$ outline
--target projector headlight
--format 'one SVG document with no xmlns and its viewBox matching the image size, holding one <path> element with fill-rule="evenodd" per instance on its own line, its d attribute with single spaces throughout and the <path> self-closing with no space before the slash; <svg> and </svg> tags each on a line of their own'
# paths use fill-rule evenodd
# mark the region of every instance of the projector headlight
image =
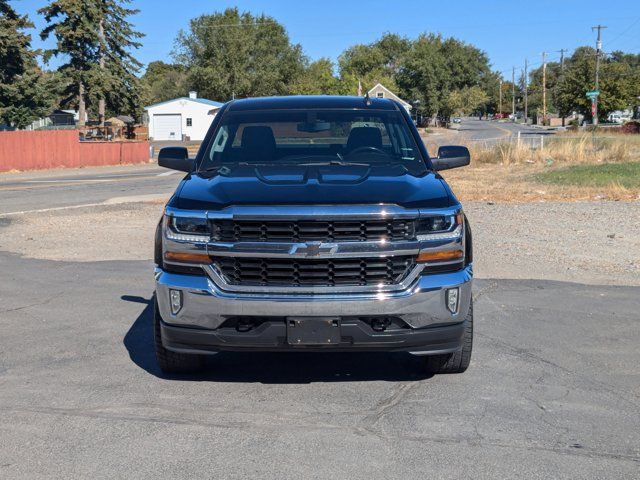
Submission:
<svg viewBox="0 0 640 480">
<path fill-rule="evenodd" d="M 416 235 L 418 240 L 438 240 L 457 239 L 462 235 L 463 221 L 463 214 L 459 213 L 455 215 L 439 215 L 424 217 L 417 220 L 416 227 Z"/>
<path fill-rule="evenodd" d="M 194 243 L 207 242 L 210 240 L 210 229 L 206 218 L 199 218 L 168 216 L 166 217 L 166 237 L 171 240 L 182 242 L 190 242 Z"/>
</svg>

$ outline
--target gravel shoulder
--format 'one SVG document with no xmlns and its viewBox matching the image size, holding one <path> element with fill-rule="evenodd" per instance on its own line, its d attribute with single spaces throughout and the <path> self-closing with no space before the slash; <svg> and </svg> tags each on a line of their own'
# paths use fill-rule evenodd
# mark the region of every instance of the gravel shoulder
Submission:
<svg viewBox="0 0 640 480">
<path fill-rule="evenodd" d="M 475 256 L 475 273 L 478 278 L 558 280 L 592 284 L 627 285 L 640 285 L 640 202 L 594 202 L 499 204 L 466 202 L 465 210 L 473 228 Z M 120 260 L 147 260 L 152 258 L 154 230 L 164 207 L 158 203 L 131 203 L 55 211 L 0 219 L 0 250 L 16 253 L 28 258 L 62 261 L 86 262 Z"/>
</svg>

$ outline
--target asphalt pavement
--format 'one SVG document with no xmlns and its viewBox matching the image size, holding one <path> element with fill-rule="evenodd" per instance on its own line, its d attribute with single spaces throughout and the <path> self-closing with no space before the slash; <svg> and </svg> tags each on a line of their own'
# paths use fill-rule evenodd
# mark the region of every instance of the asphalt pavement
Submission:
<svg viewBox="0 0 640 480">
<path fill-rule="evenodd" d="M 526 141 L 533 145 L 540 141 L 540 137 L 549 137 L 556 133 L 552 130 L 547 130 L 536 127 L 514 123 L 506 121 L 480 120 L 476 118 L 469 117 L 463 118 L 457 129 L 461 137 L 468 142 L 495 143 L 517 138 L 518 133 L 520 133 L 521 141 Z"/>
<path fill-rule="evenodd" d="M 132 200 L 150 199 L 154 197 L 167 198 L 173 192 L 183 175 L 178 172 L 165 169 L 153 164 L 110 167 L 97 167 L 89 168 L 0 174 L 0 217 L 25 212 L 35 212 L 51 209 L 85 205 L 92 205 L 115 199 Z"/>
<path fill-rule="evenodd" d="M 0 478 L 463 478 L 637 478 L 640 471 L 640 436 L 638 288 L 606 287 L 542 281 L 484 280 L 475 284 L 476 334 L 472 364 L 466 374 L 428 377 L 421 371 L 419 359 L 404 354 L 228 354 L 211 356 L 206 374 L 168 377 L 159 372 L 152 349 L 151 332 L 152 265 L 148 262 L 69 263 L 26 259 L 0 252 L 1 343 L 0 370 Z"/>
</svg>

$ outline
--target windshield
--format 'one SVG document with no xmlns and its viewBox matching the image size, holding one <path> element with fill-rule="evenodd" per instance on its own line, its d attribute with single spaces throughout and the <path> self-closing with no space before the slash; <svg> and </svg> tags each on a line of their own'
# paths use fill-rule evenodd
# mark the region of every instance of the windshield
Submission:
<svg viewBox="0 0 640 480">
<path fill-rule="evenodd" d="M 426 171 L 426 166 L 402 115 L 398 111 L 354 110 L 274 110 L 266 111 L 229 112 L 224 114 L 200 166 L 199 171 L 217 169 L 226 165 L 353 165 L 376 166 L 401 165 L 412 174 L 419 174 Z"/>
</svg>

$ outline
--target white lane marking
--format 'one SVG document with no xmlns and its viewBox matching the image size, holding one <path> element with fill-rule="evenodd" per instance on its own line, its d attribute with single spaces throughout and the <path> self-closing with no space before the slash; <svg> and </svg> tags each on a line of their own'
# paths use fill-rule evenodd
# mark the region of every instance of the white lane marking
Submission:
<svg viewBox="0 0 640 480">
<path fill-rule="evenodd" d="M 34 184 L 43 183 L 53 184 L 60 183 L 95 183 L 110 182 L 113 180 L 103 179 L 63 179 L 59 180 L 26 180 L 20 183 L 36 183 Z"/>
<path fill-rule="evenodd" d="M 169 170 L 169 171 L 157 174 L 156 176 L 160 177 L 169 176 L 178 173 L 178 172 L 173 170 Z"/>
<path fill-rule="evenodd" d="M 40 209 L 17 211 L 5 213 L 0 213 L 0 218 L 10 216 L 37 213 L 43 213 L 55 211 L 101 206 L 122 204 L 131 203 L 146 203 L 156 201 L 166 201 L 169 199 L 169 195 L 163 195 L 151 194 L 149 195 L 142 195 L 123 197 L 113 197 L 101 202 L 67 206 L 55 207 Z"/>
</svg>

